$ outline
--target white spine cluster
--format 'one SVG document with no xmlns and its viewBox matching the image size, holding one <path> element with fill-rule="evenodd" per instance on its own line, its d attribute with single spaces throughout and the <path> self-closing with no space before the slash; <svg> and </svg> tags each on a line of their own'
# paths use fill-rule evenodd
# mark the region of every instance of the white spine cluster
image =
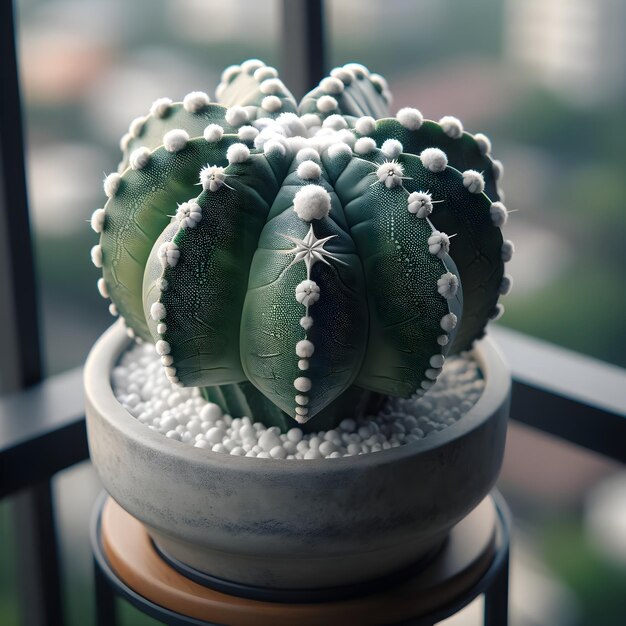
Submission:
<svg viewBox="0 0 626 626">
<path fill-rule="evenodd" d="M 226 174 L 223 167 L 206 165 L 200 172 L 200 182 L 202 185 L 204 191 L 214 192 L 220 189 L 225 183 Z"/>
<path fill-rule="evenodd" d="M 412 192 L 407 199 L 407 208 L 410 213 L 414 214 L 419 218 L 426 218 L 433 212 L 433 203 L 431 194 L 420 191 L 418 192 Z"/>
<path fill-rule="evenodd" d="M 402 185 L 402 181 L 405 177 L 403 167 L 401 164 L 395 161 L 387 161 L 379 166 L 375 172 L 379 182 L 383 183 L 387 188 L 391 188 Z"/>
<path fill-rule="evenodd" d="M 470 193 L 483 193 L 485 186 L 483 175 L 479 172 L 471 169 L 463 172 L 463 185 L 467 188 Z"/>
<path fill-rule="evenodd" d="M 450 246 L 450 237 L 445 233 L 437 231 L 434 231 L 428 240 L 429 250 L 430 254 L 436 255 L 437 257 L 442 258 L 449 252 Z"/>
</svg>

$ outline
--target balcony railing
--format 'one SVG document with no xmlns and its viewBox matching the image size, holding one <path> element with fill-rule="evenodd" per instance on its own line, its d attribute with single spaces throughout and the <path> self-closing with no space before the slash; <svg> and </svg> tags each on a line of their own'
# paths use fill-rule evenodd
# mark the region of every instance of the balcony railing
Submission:
<svg viewBox="0 0 626 626">
<path fill-rule="evenodd" d="M 60 471 L 88 458 L 81 368 L 45 380 L 42 375 L 35 274 L 30 237 L 18 73 L 15 50 L 14 10 L 11 1 L 0 3 L 0 193 L 0 340 L 3 362 L 0 390 L 5 394 L 0 400 L 0 499 L 12 495 L 18 558 L 22 622 L 31 626 L 63 624 L 58 552 L 54 522 L 51 478 Z M 514 379 L 511 418 L 618 461 L 626 462 L 626 371 L 500 327 L 491 330 L 511 365 Z M 318 82 L 324 72 L 323 0 L 282 0 L 282 71 L 297 93 Z"/>
</svg>

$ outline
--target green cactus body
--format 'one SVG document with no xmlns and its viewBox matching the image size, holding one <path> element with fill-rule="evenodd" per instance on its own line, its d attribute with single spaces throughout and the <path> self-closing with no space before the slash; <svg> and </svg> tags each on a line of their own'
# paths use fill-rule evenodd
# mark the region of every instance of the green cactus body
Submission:
<svg viewBox="0 0 626 626">
<path fill-rule="evenodd" d="M 147 117 L 134 121 L 122 144 L 124 153 L 120 171 L 104 180 L 109 202 L 95 213 L 91 224 L 102 237 L 92 251 L 93 262 L 104 270 L 98 287 L 125 321 L 131 335 L 154 342 L 171 383 L 202 388 L 204 395 L 235 416 L 248 415 L 286 431 L 295 421 L 317 428 L 330 428 L 349 411 L 365 411 L 386 395 L 406 396 L 424 392 L 434 384 L 448 352 L 468 349 L 498 309 L 497 299 L 511 283 L 503 269 L 513 245 L 503 242 L 500 229 L 508 213 L 498 198 L 496 179 L 501 167 L 490 158 L 488 139 L 464 133 L 455 118 L 443 118 L 439 123 L 423 121 L 417 109 L 402 109 L 395 118 L 388 117 L 389 92 L 385 80 L 354 63 L 336 70 L 298 105 L 272 69 L 255 60 L 226 69 L 216 93 L 223 104 L 214 104 L 201 92 L 190 93 L 181 104 L 159 99 Z"/>
</svg>

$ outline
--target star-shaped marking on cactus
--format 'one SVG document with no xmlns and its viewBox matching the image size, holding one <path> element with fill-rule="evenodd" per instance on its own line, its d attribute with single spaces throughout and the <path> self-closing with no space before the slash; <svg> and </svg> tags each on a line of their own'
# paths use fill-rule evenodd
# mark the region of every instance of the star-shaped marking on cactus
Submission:
<svg viewBox="0 0 626 626">
<path fill-rule="evenodd" d="M 330 253 L 324 248 L 324 244 L 337 236 L 333 235 L 320 239 L 316 238 L 312 223 L 306 236 L 302 239 L 286 235 L 280 235 L 295 244 L 291 250 L 282 251 L 287 254 L 295 254 L 294 258 L 291 263 L 290 266 L 304 260 L 307 270 L 308 277 L 312 267 L 317 261 L 321 261 L 329 265 L 331 264 L 324 258 L 327 257 L 339 263 L 346 265 L 346 263 Z"/>
</svg>

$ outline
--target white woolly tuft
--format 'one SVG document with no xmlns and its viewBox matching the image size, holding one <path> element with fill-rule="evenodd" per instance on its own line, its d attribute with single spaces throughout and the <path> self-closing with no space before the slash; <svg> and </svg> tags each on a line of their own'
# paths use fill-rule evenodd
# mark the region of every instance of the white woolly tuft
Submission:
<svg viewBox="0 0 626 626">
<path fill-rule="evenodd" d="M 258 59 L 249 59 L 241 64 L 241 70 L 250 74 L 253 74 L 256 70 L 260 68 L 265 67 L 265 63 Z"/>
<path fill-rule="evenodd" d="M 163 340 L 158 340 L 155 345 L 156 353 L 160 356 L 168 355 L 171 351 L 171 346 L 167 341 Z"/>
<path fill-rule="evenodd" d="M 238 138 L 242 141 L 249 142 L 253 142 L 256 137 L 258 136 L 259 132 L 254 126 L 246 125 L 240 127 L 238 131 Z"/>
<path fill-rule="evenodd" d="M 423 125 L 423 115 L 419 110 L 415 108 L 406 107 L 399 110 L 396 115 L 396 118 L 401 125 L 410 130 L 417 130 Z"/>
<path fill-rule="evenodd" d="M 440 321 L 440 325 L 443 330 L 447 332 L 451 332 L 456 327 L 458 320 L 457 316 L 453 313 L 449 313 L 443 316 Z"/>
<path fill-rule="evenodd" d="M 105 178 L 104 183 L 104 191 L 107 197 L 111 198 L 115 196 L 119 189 L 122 179 L 119 173 L 111 173 Z"/>
<path fill-rule="evenodd" d="M 206 107 L 210 104 L 210 97 L 205 92 L 199 91 L 195 91 L 187 94 L 183 100 L 183 106 L 185 110 L 191 113 L 196 113 Z"/>
<path fill-rule="evenodd" d="M 463 172 L 463 185 L 467 188 L 470 193 L 482 193 L 485 188 L 485 184 L 483 176 L 479 171 L 469 169 Z"/>
<path fill-rule="evenodd" d="M 300 405 L 305 405 L 309 403 L 309 397 L 305 395 L 299 394 L 294 397 L 296 402 Z"/>
<path fill-rule="evenodd" d="M 206 141 L 212 143 L 217 142 L 221 140 L 224 134 L 224 129 L 220 125 L 216 124 L 210 124 L 206 126 L 203 132 L 203 136 Z"/>
<path fill-rule="evenodd" d="M 347 128 L 348 124 L 344 118 L 344 117 L 338 114 L 332 114 L 323 121 L 322 126 L 325 128 L 330 128 L 334 130 L 341 130 Z"/>
<path fill-rule="evenodd" d="M 502 279 L 499 289 L 500 295 L 507 295 L 511 291 L 513 284 L 513 279 L 511 275 L 505 274 Z"/>
<path fill-rule="evenodd" d="M 368 68 L 361 64 L 357 63 L 349 63 L 344 65 L 344 69 L 351 71 L 357 78 L 363 78 L 369 76 L 370 72 L 369 72 Z"/>
<path fill-rule="evenodd" d="M 225 114 L 225 121 L 232 126 L 238 127 L 248 121 L 248 114 L 246 110 L 242 107 L 238 105 L 235 105 L 228 108 Z"/>
<path fill-rule="evenodd" d="M 370 80 L 379 92 L 380 93 L 385 92 L 383 91 L 388 91 L 388 84 L 386 79 L 381 75 L 376 73 L 372 73 L 369 77 Z"/>
<path fill-rule="evenodd" d="M 168 112 L 173 102 L 170 98 L 165 97 L 157 99 L 153 102 L 150 108 L 150 113 L 155 117 L 159 118 L 163 118 Z"/>
<path fill-rule="evenodd" d="M 421 388 L 425 390 L 431 389 L 434 385 L 434 382 L 430 380 L 423 380 L 420 384 Z"/>
<path fill-rule="evenodd" d="M 104 226 L 106 214 L 105 213 L 105 209 L 99 208 L 94 211 L 91 217 L 90 223 L 92 228 L 96 233 L 100 233 L 104 230 Z"/>
<path fill-rule="evenodd" d="M 510 240 L 504 240 L 501 250 L 501 257 L 504 262 L 510 262 L 513 256 L 515 249 L 514 243 Z"/>
<path fill-rule="evenodd" d="M 425 376 L 430 380 L 431 380 L 435 381 L 440 374 L 441 374 L 442 368 L 430 368 L 425 371 Z"/>
<path fill-rule="evenodd" d="M 459 283 L 457 276 L 450 272 L 447 272 L 440 277 L 437 282 L 438 289 L 438 293 L 445 298 L 448 299 L 455 297 L 458 291 Z"/>
<path fill-rule="evenodd" d="M 233 78 L 241 72 L 241 67 L 238 65 L 231 65 L 224 69 L 221 76 L 221 81 L 226 84 L 230 83 Z"/>
<path fill-rule="evenodd" d="M 280 79 L 276 78 L 271 78 L 263 81 L 259 86 L 260 92 L 266 95 L 281 94 L 285 92 L 285 85 Z"/>
<path fill-rule="evenodd" d="M 450 246 L 450 241 L 449 236 L 445 233 L 434 230 L 428 240 L 429 249 L 429 253 L 435 255 L 440 258 L 442 258 L 449 252 Z"/>
<path fill-rule="evenodd" d="M 369 116 L 363 116 L 357 120 L 354 127 L 357 133 L 361 135 L 369 135 L 375 131 L 376 127 L 376 121 L 373 117 Z"/>
<path fill-rule="evenodd" d="M 373 138 L 367 137 L 362 137 L 357 139 L 354 146 L 354 152 L 360 155 L 364 155 L 368 154 L 372 152 L 376 149 L 376 143 Z"/>
<path fill-rule="evenodd" d="M 447 155 L 441 150 L 437 148 L 427 148 L 421 152 L 420 159 L 424 167 L 435 173 L 444 171 L 448 163 Z"/>
<path fill-rule="evenodd" d="M 308 306 L 317 302 L 320 296 L 320 288 L 314 281 L 307 279 L 297 285 L 295 291 L 295 296 L 297 301 L 305 306 Z"/>
<path fill-rule="evenodd" d="M 433 207 L 431 194 L 419 191 L 420 192 L 412 192 L 407 199 L 407 207 L 409 212 L 416 215 L 419 218 L 425 218 L 432 213 Z"/>
<path fill-rule="evenodd" d="M 278 71 L 273 67 L 267 66 L 265 67 L 261 67 L 254 71 L 253 75 L 254 79 L 258 81 L 259 83 L 263 81 L 269 79 L 278 77 Z"/>
<path fill-rule="evenodd" d="M 145 116 L 141 116 L 132 120 L 129 126 L 128 132 L 134 139 L 140 136 L 143 130 L 145 123 L 147 119 Z"/>
<path fill-rule="evenodd" d="M 355 76 L 353 72 L 346 68 L 338 67 L 331 70 L 330 75 L 335 78 L 341 81 L 345 85 L 349 85 L 355 80 Z"/>
<path fill-rule="evenodd" d="M 309 368 L 309 363 L 308 359 L 300 359 L 298 362 L 298 366 L 300 370 L 308 370 Z"/>
<path fill-rule="evenodd" d="M 336 138 L 337 136 L 338 141 L 342 142 L 346 144 L 352 148 L 354 147 L 356 141 L 356 137 L 352 131 L 348 129 L 342 129 L 337 132 Z"/>
<path fill-rule="evenodd" d="M 158 334 L 164 334 L 167 330 L 167 325 L 162 322 L 158 324 L 157 325 L 156 329 Z M 167 357 L 162 357 L 162 363 L 164 358 L 166 358 Z"/>
<path fill-rule="evenodd" d="M 221 188 L 224 184 L 226 176 L 225 171 L 223 167 L 206 165 L 200 172 L 200 181 L 204 190 L 207 191 L 214 192 Z"/>
<path fill-rule="evenodd" d="M 393 159 L 397 158 L 403 151 L 403 146 L 401 142 L 397 140 L 393 139 L 386 139 L 381 146 L 381 150 L 386 157 Z"/>
<path fill-rule="evenodd" d="M 165 242 L 158 248 L 158 257 L 163 268 L 176 266 L 180 257 L 180 251 L 177 245 L 173 242 Z"/>
<path fill-rule="evenodd" d="M 131 134 L 129 133 L 125 133 L 120 140 L 119 145 L 121 151 L 126 151 L 130 143 L 133 138 Z"/>
<path fill-rule="evenodd" d="M 309 113 L 304 115 L 300 117 L 301 122 L 305 125 L 306 128 L 310 128 L 318 126 L 321 126 L 322 122 L 320 117 L 317 114 Z"/>
<path fill-rule="evenodd" d="M 118 310 L 115 304 L 113 303 L 109 305 L 108 310 L 111 316 L 118 316 L 119 314 Z"/>
<path fill-rule="evenodd" d="M 444 116 L 439 120 L 439 124 L 442 128 L 445 134 L 452 138 L 457 139 L 463 136 L 463 126 L 460 120 L 453 116 Z"/>
<path fill-rule="evenodd" d="M 474 138 L 482 155 L 486 156 L 490 154 L 492 148 L 490 139 L 485 135 L 481 133 L 475 133 Z"/>
<path fill-rule="evenodd" d="M 90 254 L 93 265 L 97 268 L 102 268 L 103 264 L 103 258 L 102 249 L 100 245 L 96 245 L 91 248 Z"/>
<path fill-rule="evenodd" d="M 401 185 L 404 174 L 403 166 L 395 161 L 387 161 L 379 166 L 375 172 L 379 182 L 383 183 L 388 188 L 392 188 Z"/>
<path fill-rule="evenodd" d="M 170 152 L 177 152 L 185 148 L 189 140 L 189 136 L 186 130 L 180 129 L 174 129 L 167 132 L 163 137 L 163 144 L 166 150 Z"/>
<path fill-rule="evenodd" d="M 300 136 L 307 137 L 307 128 L 298 115 L 291 112 L 286 112 L 279 115 L 276 119 L 275 123 L 282 127 L 287 136 Z"/>
<path fill-rule="evenodd" d="M 339 78 L 335 77 L 325 77 L 320 83 L 320 88 L 327 94 L 336 95 L 341 93 L 344 89 L 344 84 Z"/>
<path fill-rule="evenodd" d="M 295 158 L 296 162 L 300 163 L 307 160 L 312 160 L 318 163 L 320 162 L 320 157 L 318 152 L 314 148 L 310 147 L 306 147 L 298 151 Z"/>
<path fill-rule="evenodd" d="M 310 379 L 305 377 L 299 377 L 294 380 L 294 386 L 298 391 L 302 392 L 306 392 L 310 390 L 312 386 L 312 383 Z"/>
<path fill-rule="evenodd" d="M 329 95 L 325 95 L 320 97 L 317 101 L 316 106 L 319 111 L 323 113 L 328 113 L 337 109 L 338 108 L 338 104 L 337 100 L 333 97 Z"/>
<path fill-rule="evenodd" d="M 164 305 L 160 302 L 156 302 L 151 305 L 150 312 L 151 319 L 155 321 L 160 321 L 166 317 L 166 309 Z"/>
<path fill-rule="evenodd" d="M 295 350 L 297 355 L 301 358 L 310 358 L 313 354 L 315 349 L 314 344 L 310 341 L 305 339 L 297 342 Z"/>
<path fill-rule="evenodd" d="M 97 287 L 100 294 L 103 298 L 109 298 L 109 292 L 104 278 L 100 278 L 97 282 Z"/>
<path fill-rule="evenodd" d="M 335 143 L 330 145 L 327 153 L 329 158 L 334 159 L 339 158 L 352 157 L 352 151 L 350 147 L 345 143 Z"/>
<path fill-rule="evenodd" d="M 499 180 L 502 178 L 503 172 L 503 166 L 501 161 L 496 159 L 494 159 L 492 163 L 492 167 L 495 180 Z"/>
<path fill-rule="evenodd" d="M 444 346 L 448 344 L 449 342 L 449 336 L 445 334 L 444 334 L 437 336 L 437 342 L 439 345 Z"/>
<path fill-rule="evenodd" d="M 191 228 L 195 228 L 202 218 L 202 211 L 200 206 L 196 201 L 192 200 L 188 202 L 184 202 L 178 206 L 176 217 L 183 229 Z"/>
<path fill-rule="evenodd" d="M 327 217 L 331 208 L 331 199 L 327 190 L 321 185 L 310 184 L 303 187 L 295 194 L 293 202 L 294 204 L 294 210 L 300 219 L 309 222 L 315 219 L 321 219 Z"/>
<path fill-rule="evenodd" d="M 285 144 L 278 139 L 270 139 L 263 144 L 263 149 L 265 154 L 279 154 L 284 157 L 287 151 Z"/>
<path fill-rule="evenodd" d="M 161 291 L 165 291 L 169 288 L 169 284 L 166 278 L 160 277 L 155 282 L 156 287 Z"/>
<path fill-rule="evenodd" d="M 499 303 L 494 307 L 494 309 L 489 318 L 491 321 L 495 321 L 502 317 L 502 314 L 503 316 L 505 310 L 503 305 Z"/>
<path fill-rule="evenodd" d="M 140 147 L 132 152 L 130 155 L 129 160 L 130 167 L 134 170 L 138 170 L 142 169 L 149 163 L 151 155 L 150 150 L 146 147 Z"/>
<path fill-rule="evenodd" d="M 228 162 L 231 164 L 244 162 L 249 159 L 250 155 L 250 150 L 245 144 L 241 143 L 236 143 L 229 146 L 226 154 Z"/>
<path fill-rule="evenodd" d="M 490 207 L 490 213 L 491 219 L 493 223 L 496 227 L 501 227 L 507 222 L 508 216 L 508 212 L 506 208 L 502 202 L 493 202 Z"/>
<path fill-rule="evenodd" d="M 320 178 L 321 174 L 321 169 L 319 164 L 312 160 L 307 160 L 300 163 L 297 169 L 297 175 L 301 178 L 305 180 L 315 180 Z"/>
<path fill-rule="evenodd" d="M 309 330 L 313 325 L 313 318 L 310 316 L 303 316 L 300 320 L 299 322 L 301 326 L 305 330 Z"/>
<path fill-rule="evenodd" d="M 271 112 L 269 113 L 279 111 L 282 107 L 282 103 L 279 97 L 272 95 L 264 97 L 261 103 L 261 107 L 266 111 Z"/>
</svg>

